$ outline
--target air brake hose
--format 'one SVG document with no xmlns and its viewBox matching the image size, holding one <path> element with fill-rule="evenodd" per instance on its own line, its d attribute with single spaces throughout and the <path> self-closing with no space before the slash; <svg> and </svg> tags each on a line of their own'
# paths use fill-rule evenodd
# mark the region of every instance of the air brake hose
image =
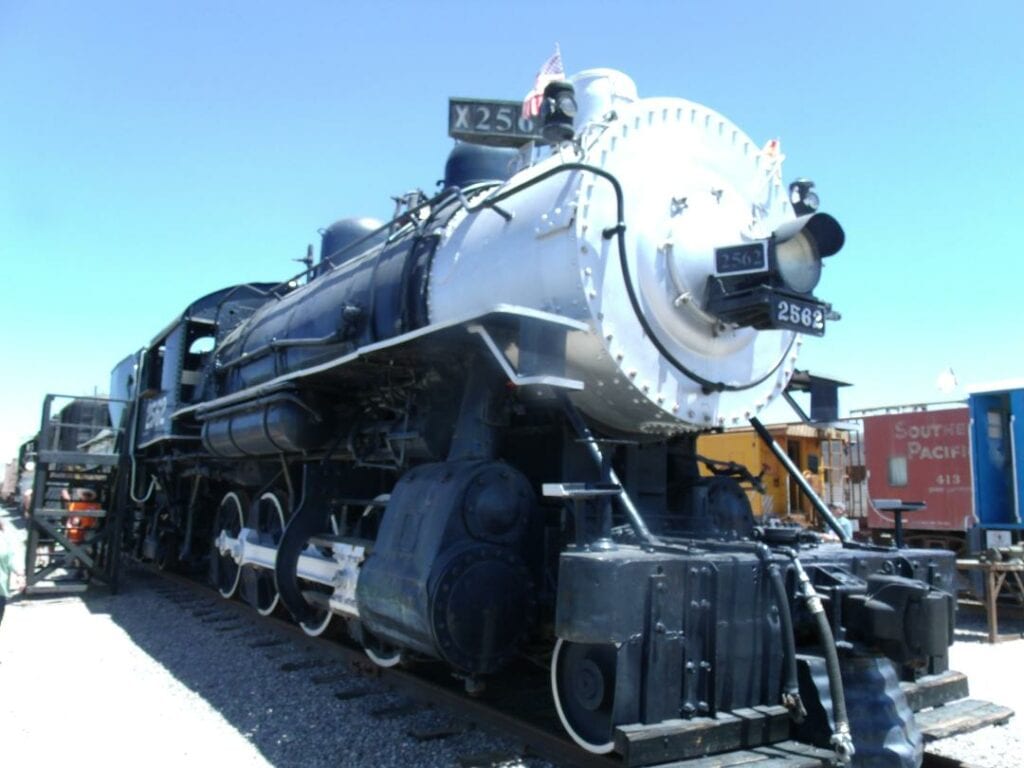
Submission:
<svg viewBox="0 0 1024 768">
<path fill-rule="evenodd" d="M 774 563 L 768 563 L 767 570 L 779 610 L 782 627 L 782 637 L 785 662 L 785 671 L 783 703 L 790 712 L 792 719 L 798 723 L 803 722 L 807 713 L 800 696 L 797 672 L 795 638 L 789 600 L 780 568 Z"/>
<path fill-rule="evenodd" d="M 855 751 L 852 739 L 847 712 L 838 655 L 834 638 L 820 597 L 814 588 L 795 551 L 788 548 L 781 548 L 779 551 L 791 559 L 796 572 L 802 596 L 816 622 L 825 659 L 828 679 L 830 696 L 832 700 L 835 728 L 831 741 L 840 762 L 846 766 L 850 763 Z"/>
</svg>

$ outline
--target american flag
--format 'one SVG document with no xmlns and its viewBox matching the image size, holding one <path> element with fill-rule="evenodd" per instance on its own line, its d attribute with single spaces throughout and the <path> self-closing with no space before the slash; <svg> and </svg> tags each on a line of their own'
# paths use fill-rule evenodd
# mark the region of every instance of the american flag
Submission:
<svg viewBox="0 0 1024 768">
<path fill-rule="evenodd" d="M 768 164 L 768 176 L 773 180 L 777 180 L 781 182 L 781 166 L 786 156 L 781 152 L 781 143 L 779 139 L 775 138 L 767 141 L 759 154 L 765 158 Z"/>
<path fill-rule="evenodd" d="M 522 118 L 532 118 L 539 115 L 545 87 L 551 82 L 566 78 L 559 47 L 556 42 L 554 54 L 542 65 L 537 75 L 533 89 L 528 93 L 523 102 L 522 111 Z"/>
</svg>

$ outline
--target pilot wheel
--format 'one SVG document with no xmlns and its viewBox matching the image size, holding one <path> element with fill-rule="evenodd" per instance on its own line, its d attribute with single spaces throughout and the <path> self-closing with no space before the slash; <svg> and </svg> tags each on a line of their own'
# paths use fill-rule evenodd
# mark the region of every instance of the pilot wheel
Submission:
<svg viewBox="0 0 1024 768">
<path fill-rule="evenodd" d="M 555 647 L 551 667 L 552 692 L 559 718 L 572 739 L 584 749 L 594 754 L 605 754 L 613 751 L 613 706 L 616 671 L 616 649 L 614 645 L 577 643 L 559 639 Z"/>
</svg>

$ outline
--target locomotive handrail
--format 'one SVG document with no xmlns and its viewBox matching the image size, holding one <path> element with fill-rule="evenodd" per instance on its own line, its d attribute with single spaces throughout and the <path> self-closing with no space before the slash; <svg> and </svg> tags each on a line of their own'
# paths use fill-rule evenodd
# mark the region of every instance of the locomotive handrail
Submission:
<svg viewBox="0 0 1024 768">
<path fill-rule="evenodd" d="M 503 315 L 534 318 L 564 326 L 570 330 L 584 330 L 588 327 L 580 321 L 552 313 L 510 304 L 500 303 L 483 312 L 472 312 L 464 316 L 432 325 L 421 327 L 409 332 L 360 347 L 348 353 L 316 365 L 282 374 L 273 379 L 203 403 L 190 405 L 175 411 L 171 418 L 179 418 L 197 411 L 223 407 L 266 395 L 285 387 L 293 380 L 317 374 L 349 363 L 361 357 L 404 344 L 429 334 L 462 326 L 495 315 Z"/>
<path fill-rule="evenodd" d="M 75 395 L 59 393 L 48 393 L 45 397 L 51 400 L 59 398 L 82 401 L 105 403 L 113 402 L 118 403 L 127 403 L 130 401 L 126 399 L 97 395 L 88 396 L 86 395 Z"/>
<path fill-rule="evenodd" d="M 58 446 L 62 431 L 67 430 L 89 431 L 87 438 L 78 442 L 79 447 L 95 439 L 106 429 L 116 438 L 122 428 L 106 423 L 60 421 L 59 414 L 53 415 L 53 403 L 57 400 L 63 400 L 104 404 L 117 403 L 128 405 L 128 400 L 95 395 L 91 396 L 81 396 L 57 393 L 49 393 L 44 396 L 37 452 L 45 456 L 45 461 L 50 461 L 58 454 L 73 455 L 80 458 L 86 456 L 91 460 L 114 455 L 109 452 L 90 453 L 86 451 L 73 451 L 61 450 Z"/>
<path fill-rule="evenodd" d="M 141 401 L 136 387 L 136 395 L 130 403 L 122 420 L 127 419 L 128 423 L 128 440 L 125 450 L 130 458 L 130 473 L 128 481 L 128 495 L 131 501 L 139 505 L 145 504 L 151 497 L 157 486 L 157 479 L 155 475 L 150 476 L 150 481 L 145 492 L 141 497 L 136 494 L 138 463 L 136 454 L 137 444 L 139 415 L 138 410 Z M 137 382 L 145 381 L 147 355 L 140 352 L 138 359 Z"/>
<path fill-rule="evenodd" d="M 464 190 L 458 187 L 448 187 L 445 191 L 451 191 L 457 198 L 459 202 L 467 212 L 474 213 L 472 204 L 469 201 Z M 494 204 L 487 206 L 491 208 L 503 218 L 506 222 L 510 221 L 514 217 L 503 209 Z"/>
<path fill-rule="evenodd" d="M 738 385 L 712 381 L 691 370 L 676 358 L 659 339 L 643 313 L 628 264 L 625 236 L 624 194 L 620 183 L 612 173 L 588 163 L 578 162 L 567 162 L 546 170 L 515 186 L 500 188 L 475 205 L 469 205 L 467 194 L 494 186 L 496 182 L 483 182 L 463 188 L 447 187 L 433 197 L 407 210 L 401 215 L 321 260 L 335 266 L 333 259 L 384 232 L 391 231 L 395 224 L 425 208 L 429 208 L 449 196 L 455 196 L 466 212 L 472 214 L 485 209 L 492 209 L 508 222 L 512 215 L 498 207 L 498 203 L 558 174 L 573 171 L 583 171 L 604 179 L 611 184 L 616 198 L 616 223 L 601 232 L 606 240 L 615 236 L 623 280 L 635 315 L 645 334 L 658 351 L 673 367 L 709 392 L 719 391 L 738 392 L 758 386 L 775 373 L 788 355 L 795 337 L 780 356 L 762 377 L 746 384 Z M 300 272 L 290 279 L 275 286 L 274 291 L 307 276 L 320 265 L 314 265 Z"/>
<path fill-rule="evenodd" d="M 446 187 L 432 197 L 408 209 L 400 215 L 396 216 L 372 231 L 348 243 L 327 255 L 321 254 L 320 262 L 310 266 L 294 275 L 290 278 L 275 285 L 273 290 L 288 286 L 293 282 L 303 278 L 308 279 L 311 273 L 316 272 L 326 262 L 331 269 L 339 265 L 334 262 L 335 258 L 370 241 L 375 237 L 386 232 L 391 232 L 393 227 L 401 220 L 409 218 L 413 214 L 425 208 L 430 208 L 454 191 L 461 199 L 467 192 L 471 193 L 494 186 L 499 185 L 504 182 L 486 181 L 468 185 L 464 188 L 452 187 Z"/>
<path fill-rule="evenodd" d="M 224 371 L 266 356 L 275 352 L 280 349 L 295 347 L 320 346 L 343 341 L 343 330 L 338 330 L 320 337 L 295 338 L 273 340 L 250 351 L 244 352 L 235 359 L 222 363 L 217 363 L 215 367 L 219 371 Z"/>
<path fill-rule="evenodd" d="M 340 255 L 356 249 L 382 233 L 389 233 L 385 246 L 413 232 L 420 233 L 422 226 L 415 214 L 424 209 L 429 209 L 449 198 L 457 199 L 463 206 L 468 208 L 467 193 L 473 193 L 494 186 L 500 182 L 481 182 L 464 188 L 447 187 L 432 197 L 414 206 L 377 228 L 326 256 L 316 265 L 312 265 L 287 280 L 275 285 L 268 293 L 280 298 L 279 289 L 291 286 L 300 279 L 307 279 L 326 262 L 331 269 L 339 266 L 333 260 Z M 345 329 L 339 330 L 321 337 L 274 340 L 225 363 L 217 363 L 216 369 L 222 372 L 275 352 L 282 348 L 325 345 L 344 341 Z M 381 254 L 377 253 L 371 276 L 371 284 L 375 283 Z M 375 292 L 370 291 L 371 304 L 366 314 L 372 318 Z M 508 220 L 512 217 L 504 211 L 498 211 Z M 366 256 L 370 256 L 372 251 L 367 251 Z"/>
<path fill-rule="evenodd" d="M 285 401 L 296 405 L 307 413 L 318 423 L 324 420 L 322 414 L 310 406 L 297 395 L 286 389 L 280 391 L 220 408 L 213 409 L 199 408 L 196 413 L 196 419 L 202 422 L 214 418 L 219 418 L 267 405 Z"/>
</svg>

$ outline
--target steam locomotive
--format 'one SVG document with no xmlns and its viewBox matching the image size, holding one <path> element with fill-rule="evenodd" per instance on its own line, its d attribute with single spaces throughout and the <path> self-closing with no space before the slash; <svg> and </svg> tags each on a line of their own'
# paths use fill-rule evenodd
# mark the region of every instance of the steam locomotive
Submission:
<svg viewBox="0 0 1024 768">
<path fill-rule="evenodd" d="M 537 142 L 522 149 L 458 142 L 448 159 L 440 193 L 404 195 L 391 222 L 346 218 L 324 231 L 318 261 L 290 282 L 238 284 L 195 300 L 142 351 L 126 358 L 112 373 L 113 423 L 127 423 L 134 514 L 129 539 L 138 555 L 169 566 L 206 568 L 223 597 L 239 596 L 265 615 L 285 608 L 309 635 L 342 630 L 378 665 L 443 663 L 474 692 L 524 656 L 550 669 L 551 694 L 561 723 L 574 741 L 592 753 L 620 752 L 630 765 L 688 757 L 687 726 L 760 717 L 766 741 L 789 737 L 833 750 L 841 762 L 909 767 L 921 764 L 921 736 L 905 694 L 907 684 L 945 672 L 953 626 L 953 556 L 937 552 L 819 543 L 793 531 L 758 527 L 742 488 L 756 479 L 743 466 L 701 461 L 694 444 L 700 432 L 749 422 L 787 387 L 803 334 L 820 335 L 837 314 L 814 294 L 826 261 L 844 245 L 843 229 L 818 207 L 811 181 L 783 185 L 777 142 L 761 148 L 725 117 L 680 98 L 640 98 L 632 81 L 617 71 L 592 70 L 546 87 Z M 720 750 L 757 743 L 748 727 L 715 742 Z"/>
</svg>

